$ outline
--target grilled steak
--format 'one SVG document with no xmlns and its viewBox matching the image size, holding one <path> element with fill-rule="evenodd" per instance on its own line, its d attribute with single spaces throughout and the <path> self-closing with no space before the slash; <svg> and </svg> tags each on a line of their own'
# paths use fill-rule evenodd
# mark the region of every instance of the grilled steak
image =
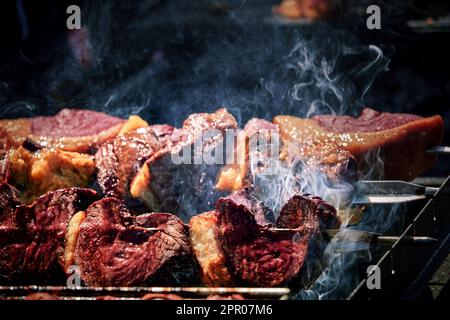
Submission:
<svg viewBox="0 0 450 320">
<path fill-rule="evenodd" d="M 215 209 L 214 211 L 206 212 L 192 217 L 189 224 L 191 244 L 200 265 L 202 273 L 201 274 L 203 283 L 209 286 L 231 286 L 238 283 L 227 267 L 225 261 L 225 254 L 219 240 L 219 230 L 218 226 L 219 214 Z M 251 196 L 248 190 L 243 189 L 230 196 L 236 205 L 246 207 L 252 214 L 255 218 L 256 222 L 262 225 L 274 220 L 273 213 L 260 202 Z M 252 230 L 243 231 L 244 234 Z"/>
<path fill-rule="evenodd" d="M 210 114 L 205 113 L 193 114 L 184 121 L 182 129 L 174 131 L 171 138 L 174 142 L 171 147 L 161 150 L 148 160 L 133 180 L 130 187 L 130 192 L 133 197 L 141 200 L 152 211 L 163 211 L 176 213 L 185 220 L 189 220 L 190 216 L 202 211 L 206 211 L 219 196 L 214 187 L 219 171 L 224 164 L 208 163 L 203 156 L 213 154 L 219 148 L 223 150 L 225 130 L 230 129 L 235 129 L 237 125 L 234 117 L 224 109 L 220 109 Z"/>
<path fill-rule="evenodd" d="M 209 286 L 224 286 L 234 284 L 240 284 L 256 286 L 272 286 L 283 285 L 294 279 L 299 275 L 305 260 L 312 239 L 322 230 L 322 226 L 337 226 L 339 222 L 335 209 L 319 198 L 300 194 L 294 196 L 286 203 L 280 213 L 277 226 L 281 228 L 289 228 L 288 232 L 273 228 L 269 222 L 267 211 L 263 204 L 254 199 L 247 190 L 241 190 L 225 198 L 220 198 L 217 202 L 215 211 L 206 213 L 193 217 L 190 224 L 190 233 L 192 246 L 202 270 L 203 281 Z"/>
<path fill-rule="evenodd" d="M 80 268 L 82 280 L 88 285 L 97 286 L 119 286 L 153 284 L 176 284 L 185 283 L 196 273 L 187 236 L 187 230 L 180 220 L 171 214 L 163 213 L 154 213 L 137 216 L 132 215 L 122 201 L 116 198 L 105 198 L 92 204 L 86 211 L 86 217 L 79 226 L 79 234 L 75 250 L 74 261 Z"/>
<path fill-rule="evenodd" d="M 102 144 L 96 154 L 96 166 L 98 170 L 97 177 L 99 185 L 104 195 L 108 197 L 115 197 L 126 200 L 129 196 L 129 185 L 132 179 L 137 173 L 141 166 L 158 151 L 167 146 L 174 128 L 167 125 L 154 125 L 133 130 L 125 134 L 121 135 Z"/>
<path fill-rule="evenodd" d="M 40 197 L 32 204 L 28 206 L 20 204 L 17 199 L 17 191 L 4 182 L 0 188 L 0 193 L 2 217 L 0 227 L 0 274 L 7 278 L 17 278 L 24 279 L 35 276 L 44 278 L 54 272 L 61 270 L 60 266 L 64 266 L 64 239 L 69 220 L 76 212 L 83 210 L 91 203 L 97 199 L 97 194 L 89 189 L 74 188 L 62 189 L 48 193 Z"/>
<path fill-rule="evenodd" d="M 235 201 L 233 196 L 219 199 L 217 203 L 217 210 L 219 215 L 218 226 L 220 235 L 219 239 L 226 256 L 226 262 L 234 276 L 241 282 L 248 285 L 261 286 L 276 286 L 284 284 L 295 277 L 300 271 L 307 253 L 308 245 L 307 239 L 303 237 L 292 237 L 292 234 L 285 234 L 273 231 L 267 226 L 258 224 L 250 208 L 242 204 L 239 200 Z"/>
<path fill-rule="evenodd" d="M 395 179 L 410 180 L 424 172 L 434 164 L 436 157 L 426 153 L 426 149 L 440 144 L 444 130 L 443 120 L 439 115 L 427 118 L 404 114 L 381 113 L 366 107 L 358 119 L 346 116 L 317 116 L 310 119 L 302 119 L 290 116 L 278 116 L 274 118 L 274 122 L 279 125 L 281 135 L 287 147 L 286 152 L 290 158 L 303 157 L 311 158 L 315 156 L 317 150 L 321 150 L 326 147 L 332 151 L 326 159 L 327 164 L 337 163 L 347 156 L 342 157 L 338 154 L 334 155 L 333 149 L 348 153 L 356 158 L 360 170 L 365 174 L 374 168 L 369 168 L 367 160 L 373 156 L 382 159 L 383 167 L 379 177 L 386 179 Z"/>
<path fill-rule="evenodd" d="M 64 109 L 54 116 L 45 117 L 25 118 L 10 120 L 0 120 L 0 149 L 18 148 L 27 137 L 43 146 L 48 147 L 57 148 L 68 151 L 87 152 L 92 147 L 100 144 L 108 139 L 117 135 L 125 122 L 124 120 L 98 112 L 87 110 Z"/>
</svg>

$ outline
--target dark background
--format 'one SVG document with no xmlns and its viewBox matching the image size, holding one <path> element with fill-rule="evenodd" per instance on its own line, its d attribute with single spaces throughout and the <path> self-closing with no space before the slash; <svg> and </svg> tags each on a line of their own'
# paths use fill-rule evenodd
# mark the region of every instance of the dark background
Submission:
<svg viewBox="0 0 450 320">
<path fill-rule="evenodd" d="M 431 17 L 435 20 L 450 13 L 450 3 L 446 1 L 367 1 L 380 5 L 382 14 L 382 30 L 368 30 L 366 26 L 365 1 L 343 1 L 338 17 L 328 22 L 294 23 L 272 17 L 271 8 L 280 1 L 260 0 L 249 1 L 223 0 L 175 1 L 165 0 L 130 1 L 53 1 L 9 0 L 1 3 L 0 15 L 0 118 L 53 114 L 65 106 L 96 109 L 121 116 L 137 113 L 152 122 L 166 122 L 177 125 L 191 112 L 213 110 L 222 105 L 228 107 L 242 124 L 252 116 L 269 118 L 280 113 L 302 115 L 311 114 L 310 104 L 319 99 L 319 103 L 313 113 L 331 112 L 357 114 L 365 104 L 379 110 L 414 113 L 424 116 L 438 114 L 443 116 L 448 128 L 450 123 L 450 27 L 409 28 L 408 20 L 423 20 Z M 66 7 L 72 3 L 81 6 L 82 24 L 88 35 L 85 45 L 90 54 L 87 66 L 79 63 L 68 40 Z M 430 175 L 448 175 L 450 166 L 442 157 Z M 291 54 L 298 43 L 313 58 L 310 65 L 298 67 L 297 61 L 305 61 L 301 50 Z M 291 93 L 297 83 L 314 83 L 299 94 L 302 99 L 293 99 Z M 374 62 L 373 54 L 367 48 L 371 43 L 383 50 L 383 58 Z M 325 68 L 331 68 L 332 82 L 323 77 Z M 447 131 L 443 144 L 450 145 L 450 135 Z M 324 67 L 322 57 L 329 62 Z M 325 88 L 319 85 L 325 81 Z"/>
</svg>

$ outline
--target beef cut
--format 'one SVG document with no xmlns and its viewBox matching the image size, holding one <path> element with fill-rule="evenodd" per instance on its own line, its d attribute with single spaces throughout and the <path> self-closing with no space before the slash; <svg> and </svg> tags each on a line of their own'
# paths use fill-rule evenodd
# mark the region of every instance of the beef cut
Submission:
<svg viewBox="0 0 450 320">
<path fill-rule="evenodd" d="M 201 214 L 192 218 L 190 225 L 190 233 L 192 246 L 202 270 L 202 278 L 205 284 L 211 286 L 225 286 L 235 284 L 257 286 L 277 286 L 286 284 L 298 277 L 306 258 L 312 240 L 321 233 L 322 228 L 330 226 L 336 227 L 340 224 L 335 209 L 320 198 L 302 194 L 294 195 L 281 210 L 277 223 L 278 230 L 271 224 L 263 204 L 251 196 L 248 190 L 240 190 L 227 197 L 221 198 L 217 202 L 215 211 Z M 280 228 L 287 228 L 287 232 Z"/>
<path fill-rule="evenodd" d="M 340 220 L 337 215 L 336 209 L 325 201 L 322 198 L 305 193 L 299 193 L 292 196 L 283 206 L 277 219 L 276 224 L 278 228 L 286 228 L 316 235 L 322 234 L 327 229 L 337 229 L 340 225 Z"/>
<path fill-rule="evenodd" d="M 129 198 L 129 185 L 133 178 L 138 172 L 142 165 L 158 151 L 168 146 L 174 128 L 167 125 L 154 125 L 135 129 L 106 142 L 100 146 L 95 156 L 96 166 L 98 171 L 97 176 L 98 183 L 104 195 L 108 197 L 116 197 L 121 199 L 125 199 Z"/>
<path fill-rule="evenodd" d="M 227 165 L 222 169 L 218 178 L 216 186 L 217 190 L 223 190 L 234 191 L 239 190 L 245 187 L 251 187 L 254 183 L 255 177 L 266 169 L 271 163 L 269 158 L 273 156 L 278 157 L 279 151 L 274 140 L 278 134 L 278 126 L 266 120 L 257 118 L 253 118 L 247 122 L 243 130 L 240 130 L 235 145 L 236 163 Z M 275 144 L 273 148 L 271 144 Z M 275 151 L 276 154 L 271 154 Z"/>
<path fill-rule="evenodd" d="M 225 138 L 226 130 L 232 130 L 237 128 L 237 124 L 233 116 L 224 109 L 220 109 L 213 113 L 206 113 L 192 114 L 185 120 L 181 129 L 174 131 L 171 138 L 173 143 L 167 148 L 162 149 L 146 161 L 144 165 L 131 183 L 130 192 L 133 198 L 141 200 L 151 211 L 162 211 L 176 213 L 186 221 L 200 211 L 206 211 L 222 193 L 217 193 L 214 187 L 218 174 L 224 163 L 216 163 L 216 161 L 205 161 L 204 155 L 215 155 L 215 151 L 219 149 L 225 150 Z"/>
<path fill-rule="evenodd" d="M 74 254 L 74 262 L 80 269 L 81 277 L 85 284 L 93 286 L 122 286 L 152 284 L 181 284 L 188 283 L 197 273 L 188 239 L 187 228 L 178 218 L 173 215 L 165 213 L 152 213 L 135 216 L 130 213 L 123 201 L 116 198 L 103 198 L 90 206 L 85 212 L 85 217 L 79 226 L 78 237 Z"/>
<path fill-rule="evenodd" d="M 329 165 L 336 164 L 350 156 L 355 158 L 360 172 L 365 175 L 369 174 L 376 163 L 382 164 L 378 177 L 386 179 L 410 180 L 431 168 L 437 157 L 427 153 L 428 149 L 441 143 L 444 131 L 443 119 L 438 115 L 426 118 L 407 114 L 381 113 L 366 107 L 359 117 L 320 115 L 307 120 L 290 116 L 276 116 L 273 121 L 279 126 L 281 135 L 284 141 L 287 158 L 292 159 L 305 157 L 310 158 L 316 157 L 321 163 L 325 162 Z M 318 151 L 326 148 L 328 156 L 324 159 Z M 340 155 L 337 151 L 345 153 Z"/>
<path fill-rule="evenodd" d="M 263 119 L 252 118 L 245 126 L 241 133 L 244 137 L 238 140 L 236 151 L 240 160 L 239 164 L 228 165 L 223 168 L 218 179 L 216 189 L 234 191 L 246 187 L 252 187 L 262 195 L 273 193 L 269 186 L 278 182 L 272 180 L 280 179 L 277 170 L 287 170 L 300 163 L 309 173 L 322 172 L 330 183 L 338 182 L 338 178 L 344 178 L 350 181 L 355 180 L 356 170 L 356 162 L 351 153 L 331 143 L 319 145 L 302 145 L 301 147 L 287 143 L 280 134 L 279 126 Z M 287 151 L 294 156 L 288 158 Z M 300 173 L 300 178 L 306 178 Z M 299 168 L 295 167 L 294 172 Z"/>
<path fill-rule="evenodd" d="M 24 205 L 19 202 L 17 190 L 3 182 L 0 186 L 0 206 L 1 211 L 0 230 L 0 275 L 10 279 L 19 279 L 24 280 L 32 277 L 43 278 L 47 277 L 53 272 L 57 273 L 62 270 L 61 266 L 65 266 L 64 257 L 65 235 L 68 223 L 72 216 L 80 210 L 84 210 L 87 206 L 98 198 L 96 193 L 91 189 L 74 188 L 62 189 L 43 195 L 30 205 Z"/>
<path fill-rule="evenodd" d="M 0 149 L 4 149 L 17 148 L 28 138 L 45 147 L 62 149 L 67 151 L 88 152 L 90 148 L 100 144 L 108 139 L 117 135 L 126 121 L 103 113 L 88 110 L 64 109 L 54 116 L 27 118 L 23 118 L 11 120 L 0 120 Z"/>
<path fill-rule="evenodd" d="M 229 269 L 226 262 L 225 252 L 222 246 L 220 239 L 219 221 L 220 215 L 216 209 L 212 211 L 203 213 L 191 218 L 189 225 L 191 244 L 196 257 L 201 267 L 201 277 L 204 284 L 210 286 L 232 286 L 241 283 L 232 273 Z M 273 213 L 261 202 L 251 196 L 248 189 L 242 189 L 227 198 L 233 198 L 235 205 L 247 208 L 250 213 L 254 216 L 255 222 L 260 224 L 265 225 L 274 220 Z M 241 230 L 244 236 L 254 230 Z"/>
<path fill-rule="evenodd" d="M 266 225 L 261 225 L 257 223 L 251 208 L 242 204 L 240 200 L 241 195 L 237 193 L 229 197 L 219 199 L 217 203 L 218 219 L 219 239 L 226 256 L 226 262 L 234 276 L 244 284 L 255 286 L 276 286 L 284 284 L 298 275 L 305 259 L 308 248 L 308 239 L 302 236 L 294 237 L 290 234 L 285 234 L 273 231 Z"/>
</svg>

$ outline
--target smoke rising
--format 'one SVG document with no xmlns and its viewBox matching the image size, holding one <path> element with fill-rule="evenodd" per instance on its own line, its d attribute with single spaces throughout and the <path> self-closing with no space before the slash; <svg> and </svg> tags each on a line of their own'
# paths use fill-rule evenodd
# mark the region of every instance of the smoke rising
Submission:
<svg viewBox="0 0 450 320">
<path fill-rule="evenodd" d="M 137 113 L 153 122 L 167 122 L 178 126 L 189 113 L 204 111 L 212 111 L 221 106 L 227 107 L 237 118 L 241 125 L 254 116 L 269 119 L 278 114 L 309 116 L 321 113 L 357 113 L 364 104 L 365 94 L 378 73 L 386 70 L 389 60 L 376 45 L 364 45 L 351 33 L 323 23 L 319 29 L 288 28 L 264 20 L 248 21 L 245 11 L 251 4 L 243 3 L 228 16 L 208 20 L 212 26 L 193 25 L 182 11 L 188 9 L 179 1 L 171 2 L 145 1 L 139 4 L 119 1 L 87 2 L 83 7 L 83 29 L 79 31 L 87 34 L 72 45 L 84 47 L 71 48 L 68 42 L 57 63 L 45 74 L 40 82 L 42 96 L 48 101 L 37 106 L 42 113 L 50 114 L 65 106 L 93 108 L 121 116 Z M 90 50 L 88 67 L 81 65 L 76 54 L 84 50 Z M 204 7 L 190 3 L 188 12 L 198 16 Z"/>
</svg>

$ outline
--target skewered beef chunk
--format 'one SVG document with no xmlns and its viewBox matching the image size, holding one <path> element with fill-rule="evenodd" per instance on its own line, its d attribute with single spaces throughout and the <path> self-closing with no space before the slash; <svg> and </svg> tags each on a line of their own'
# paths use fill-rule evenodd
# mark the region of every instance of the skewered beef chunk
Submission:
<svg viewBox="0 0 450 320">
<path fill-rule="evenodd" d="M 21 147 L 9 153 L 8 162 L 7 182 L 18 188 L 21 192 L 21 197 L 24 202 L 28 203 L 49 191 L 53 191 L 59 189 L 73 187 L 88 187 L 91 177 L 94 173 L 95 167 L 94 161 L 92 156 L 85 154 L 54 149 L 40 148 L 41 149 L 31 148 L 35 151 L 30 151 L 29 145 L 28 148 Z"/>
<path fill-rule="evenodd" d="M 12 120 L 0 120 L 0 149 L 18 148 L 27 137 L 45 147 L 53 148 L 57 148 L 68 151 L 87 152 L 92 147 L 100 144 L 110 138 L 116 136 L 126 121 L 103 113 L 87 110 L 64 109 L 54 116 L 27 118 L 23 118 Z"/>
<path fill-rule="evenodd" d="M 274 222 L 274 214 L 269 208 L 265 206 L 263 202 L 258 200 L 251 195 L 250 189 L 241 189 L 224 198 L 219 199 L 216 204 L 216 208 L 219 208 L 223 201 L 232 202 L 234 207 L 242 207 L 252 214 L 257 224 L 262 225 L 270 224 Z"/>
<path fill-rule="evenodd" d="M 243 130 L 240 131 L 235 148 L 237 163 L 224 166 L 220 173 L 216 186 L 217 190 L 224 190 L 235 191 L 243 188 L 252 186 L 254 184 L 255 176 L 264 171 L 269 164 L 269 157 L 273 156 L 278 157 L 279 150 L 272 150 L 277 148 L 270 145 L 277 142 L 275 140 L 278 133 L 278 126 L 270 122 L 263 119 L 253 118 L 247 122 Z M 277 153 L 272 155 L 274 151 Z"/>
<path fill-rule="evenodd" d="M 105 198 L 92 204 L 86 211 L 86 217 L 79 226 L 79 234 L 74 254 L 75 262 L 80 268 L 81 278 L 87 285 L 98 286 L 119 286 L 153 284 L 183 283 L 188 280 L 196 273 L 187 236 L 187 230 L 180 220 L 171 214 L 163 213 L 152 213 L 133 217 L 122 201 L 116 198 Z"/>
<path fill-rule="evenodd" d="M 312 234 L 321 234 L 327 229 L 339 228 L 340 222 L 335 208 L 319 197 L 304 193 L 302 194 L 296 194 L 290 198 L 281 210 L 276 223 L 277 227 L 282 228 L 286 228 L 310 232 Z"/>
<path fill-rule="evenodd" d="M 99 185 L 104 195 L 108 197 L 116 197 L 121 199 L 125 199 L 129 197 L 129 185 L 131 181 L 145 161 L 158 151 L 166 146 L 173 131 L 173 127 L 166 125 L 154 125 L 154 126 L 139 128 L 117 137 L 102 144 L 96 154 L 96 166 L 98 170 L 97 177 Z"/>
<path fill-rule="evenodd" d="M 289 167 L 293 167 L 296 170 L 303 169 L 311 173 L 322 173 L 327 178 L 328 182 L 332 183 L 343 179 L 350 182 L 357 181 L 357 164 L 353 155 L 348 151 L 331 142 L 297 144 L 287 140 L 283 140 L 283 147 L 280 157 Z M 283 132 L 280 136 L 283 138 Z"/>
<path fill-rule="evenodd" d="M 217 201 L 216 210 L 193 217 L 190 224 L 190 233 L 192 246 L 202 271 L 202 278 L 205 284 L 211 286 L 224 286 L 236 284 L 263 286 L 275 286 L 285 284 L 299 276 L 311 243 L 312 238 L 317 236 L 325 227 L 337 227 L 339 223 L 335 209 L 320 198 L 304 194 L 296 194 L 283 206 L 276 225 L 281 228 L 289 228 L 288 232 L 281 229 L 274 229 L 272 225 L 267 223 L 268 219 L 255 218 L 264 210 L 264 206 L 250 195 L 247 190 L 241 190 Z"/>
<path fill-rule="evenodd" d="M 64 240 L 68 222 L 75 213 L 86 208 L 91 203 L 97 199 L 97 195 L 93 190 L 77 188 L 62 189 L 48 193 L 40 197 L 32 204 L 28 206 L 19 204 L 17 197 L 17 191 L 4 182 L 0 188 L 0 193 L 2 217 L 0 227 L 0 274 L 7 278 L 16 278 L 20 276 L 23 280 L 29 277 L 38 276 L 46 277 L 50 273 L 61 269 L 58 265 L 64 266 Z"/>
<path fill-rule="evenodd" d="M 241 153 L 240 158 L 242 163 L 225 166 L 221 172 L 216 187 L 220 190 L 234 191 L 246 187 L 251 187 L 263 194 L 274 190 L 267 190 L 268 180 L 279 178 L 275 170 L 286 170 L 290 167 L 299 164 L 310 173 L 319 171 L 323 173 L 331 183 L 336 182 L 338 178 L 345 178 L 352 181 L 355 179 L 356 167 L 355 159 L 348 151 L 338 148 L 337 145 L 329 144 L 301 146 L 290 144 L 285 141 L 285 145 L 281 146 L 281 142 L 278 125 L 272 123 L 262 119 L 253 118 L 246 125 L 242 133 L 245 137 L 237 141 L 244 145 L 235 150 Z M 288 151 L 292 157 L 286 156 Z M 282 162 L 277 160 L 288 160 Z"/>
<path fill-rule="evenodd" d="M 214 189 L 214 185 L 223 163 L 205 161 L 205 156 L 210 155 L 214 157 L 216 151 L 222 152 L 224 147 L 224 138 L 226 129 L 235 129 L 237 124 L 233 116 L 224 109 L 220 109 L 211 114 L 203 113 L 190 115 L 183 123 L 183 129 L 175 130 L 172 136 L 174 143 L 171 147 L 161 150 L 148 160 L 133 180 L 130 187 L 130 192 L 133 197 L 141 200 L 149 208 L 153 211 L 161 210 L 179 214 L 183 219 L 188 220 L 190 216 L 208 209 L 220 195 Z"/>
<path fill-rule="evenodd" d="M 220 235 L 219 239 L 226 256 L 226 263 L 235 277 L 244 284 L 258 286 L 276 286 L 284 284 L 298 275 L 305 259 L 308 248 L 308 239 L 302 236 L 294 237 L 290 234 L 285 234 L 271 230 L 267 225 L 261 225 L 257 223 L 251 209 L 240 202 L 234 200 L 234 194 L 226 198 L 220 198 L 217 203 L 217 210 L 219 214 L 218 225 Z"/>
<path fill-rule="evenodd" d="M 310 119 L 302 119 L 290 116 L 278 116 L 274 118 L 274 122 L 279 125 L 281 136 L 284 140 L 286 146 L 295 146 L 285 151 L 291 159 L 297 156 L 310 158 L 314 156 L 317 150 L 323 149 L 327 145 L 332 150 L 341 150 L 349 153 L 356 158 L 360 171 L 367 175 L 369 169 L 367 163 L 367 158 L 374 156 L 382 160 L 383 166 L 380 176 L 385 179 L 393 179 L 410 180 L 424 172 L 434 164 L 437 157 L 426 153 L 427 149 L 440 144 L 443 136 L 444 126 L 442 118 L 438 115 L 426 118 L 405 114 L 381 113 L 366 107 L 358 119 L 346 116 L 316 116 Z M 326 162 L 330 164 L 339 162 L 340 156 L 331 152 Z"/>
</svg>

